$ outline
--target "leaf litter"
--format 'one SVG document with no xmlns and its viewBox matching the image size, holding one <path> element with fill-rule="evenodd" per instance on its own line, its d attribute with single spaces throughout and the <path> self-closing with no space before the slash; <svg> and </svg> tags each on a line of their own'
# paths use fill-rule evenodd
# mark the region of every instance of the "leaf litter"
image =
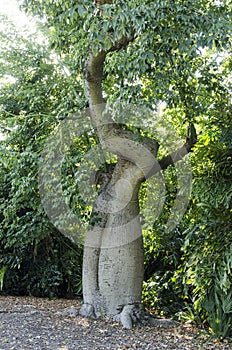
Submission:
<svg viewBox="0 0 232 350">
<path fill-rule="evenodd" d="M 211 338 L 206 335 L 199 335 L 202 330 L 190 324 L 182 324 L 177 327 L 164 328 L 158 327 L 135 327 L 131 330 L 124 330 L 121 325 L 108 319 L 89 319 L 81 317 L 78 313 L 81 305 L 81 300 L 57 299 L 52 299 L 29 297 L 0 296 L 0 350 L 76 350 L 80 349 L 85 350 L 107 350 L 131 350 L 135 349 L 140 350 L 193 350 L 197 349 L 212 350 L 230 350 L 232 348 L 227 340 L 220 342 Z"/>
</svg>

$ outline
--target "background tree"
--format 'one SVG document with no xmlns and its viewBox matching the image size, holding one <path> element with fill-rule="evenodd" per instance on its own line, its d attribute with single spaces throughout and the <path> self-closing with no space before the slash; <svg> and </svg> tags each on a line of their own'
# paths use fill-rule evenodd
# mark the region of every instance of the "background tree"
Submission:
<svg viewBox="0 0 232 350">
<path fill-rule="evenodd" d="M 0 184 L 0 239 L 0 270 L 5 271 L 4 292 L 22 294 L 30 294 L 40 296 L 56 296 L 75 295 L 81 292 L 81 281 L 82 249 L 78 247 L 61 234 L 48 220 L 41 203 L 38 186 L 38 164 L 45 140 L 59 122 L 76 108 L 75 97 L 69 88 L 71 77 L 67 77 L 64 70 L 58 64 L 56 58 L 44 44 L 38 44 L 33 37 L 29 37 L 17 32 L 16 28 L 4 17 L 1 22 L 5 24 L 5 30 L 0 33 L 1 39 L 0 67 L 1 81 L 0 106 L 0 126 L 1 134 L 5 136 L 0 142 Z M 72 163 L 68 158 L 64 172 L 69 173 Z M 75 82 L 76 94 L 82 88 Z M 80 94 L 77 102 L 83 103 Z M 67 180 L 66 186 L 70 189 L 71 185 Z M 69 99 L 63 97 L 69 95 Z"/>
<path fill-rule="evenodd" d="M 200 86 L 198 98 L 201 105 L 201 112 L 197 118 L 201 132 L 198 136 L 198 141 L 191 156 L 193 176 L 192 198 L 185 216 L 181 223 L 167 235 L 164 230 L 167 212 L 169 214 L 168 200 L 165 209 L 155 227 L 147 223 L 145 236 L 146 254 L 144 293 L 144 302 L 148 304 L 153 308 L 167 314 L 178 311 L 180 317 L 184 320 L 189 320 L 210 325 L 210 330 L 219 337 L 229 336 L 231 332 L 231 241 L 231 128 L 230 93 L 231 86 L 230 77 L 230 56 L 225 53 L 221 56 L 212 53 L 204 55 L 205 65 L 203 66 L 204 75 L 198 70 L 197 86 Z M 168 179 L 168 192 L 171 202 L 176 190 L 174 168 L 165 172 Z M 173 121 L 177 126 L 182 111 L 168 111 L 172 115 Z"/>
</svg>

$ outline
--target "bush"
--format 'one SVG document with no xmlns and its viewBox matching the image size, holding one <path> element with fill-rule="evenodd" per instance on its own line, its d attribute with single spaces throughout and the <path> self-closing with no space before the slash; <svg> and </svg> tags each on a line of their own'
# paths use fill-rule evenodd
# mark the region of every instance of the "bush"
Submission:
<svg viewBox="0 0 232 350">
<path fill-rule="evenodd" d="M 21 250 L 20 262 L 18 266 L 14 265 L 11 259 L 14 255 L 16 262 L 15 252 L 9 250 L 7 255 L 4 251 L 4 264 L 10 265 L 5 274 L 3 289 L 3 293 L 18 295 L 31 295 L 41 297 L 73 297 L 81 295 L 82 256 L 82 248 L 77 246 L 55 230 L 50 235 L 42 240 L 31 245 L 24 246 Z M 7 262 L 7 256 L 9 259 Z"/>
</svg>

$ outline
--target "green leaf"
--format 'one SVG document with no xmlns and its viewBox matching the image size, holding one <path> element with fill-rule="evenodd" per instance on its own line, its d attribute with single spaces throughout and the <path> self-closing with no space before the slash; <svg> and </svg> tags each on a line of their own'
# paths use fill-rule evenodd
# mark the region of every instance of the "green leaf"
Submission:
<svg viewBox="0 0 232 350">
<path fill-rule="evenodd" d="M 81 18 L 85 13 L 85 9 L 82 5 L 78 5 L 78 13 Z"/>
</svg>

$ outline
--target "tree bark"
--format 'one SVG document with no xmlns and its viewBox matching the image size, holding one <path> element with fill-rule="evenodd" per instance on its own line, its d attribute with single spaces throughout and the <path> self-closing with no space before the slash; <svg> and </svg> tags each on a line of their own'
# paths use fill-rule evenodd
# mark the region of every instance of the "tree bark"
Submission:
<svg viewBox="0 0 232 350">
<path fill-rule="evenodd" d="M 113 317 L 120 314 L 125 305 L 132 305 L 141 303 L 141 298 L 143 278 L 143 245 L 139 215 L 138 194 L 139 189 L 143 176 L 142 171 L 134 164 L 126 160 L 121 160 L 118 162 L 108 187 L 98 196 L 93 213 L 95 222 L 94 222 L 87 233 L 84 252 L 83 283 L 83 287 L 84 301 L 85 305 L 82 309 L 82 314 L 89 316 L 97 316 L 106 315 Z"/>
</svg>

